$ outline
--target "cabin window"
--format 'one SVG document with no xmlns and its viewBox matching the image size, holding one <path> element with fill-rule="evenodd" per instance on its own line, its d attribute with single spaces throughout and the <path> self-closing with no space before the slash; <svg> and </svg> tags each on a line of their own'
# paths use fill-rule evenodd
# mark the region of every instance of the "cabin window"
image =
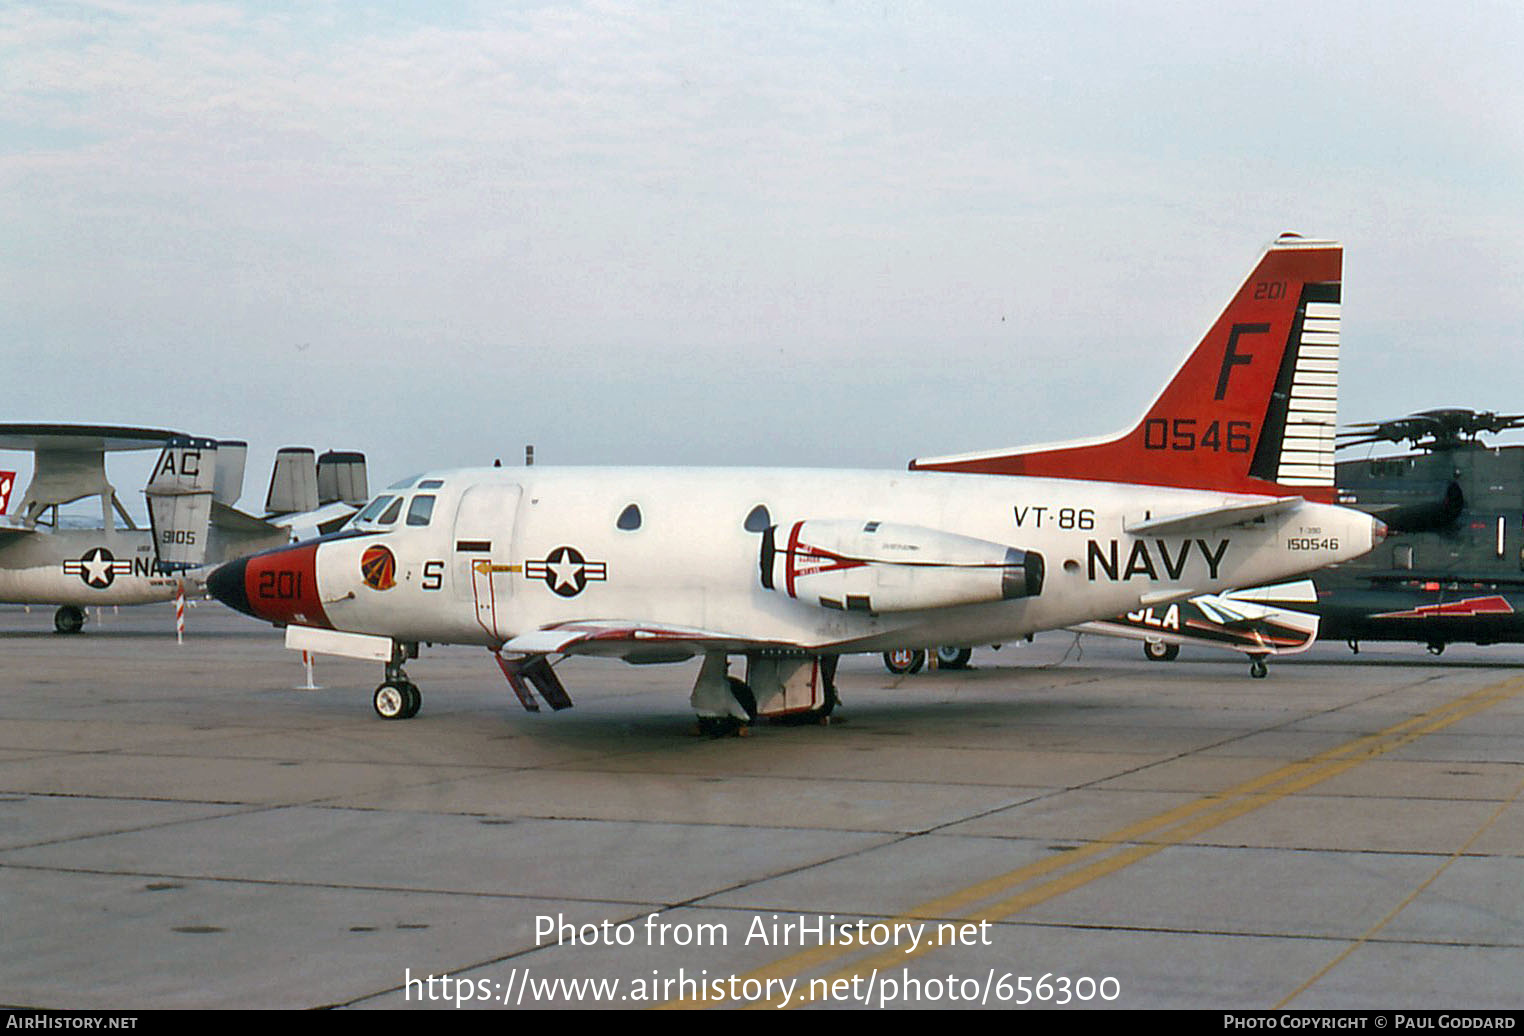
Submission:
<svg viewBox="0 0 1524 1036">
<path fill-rule="evenodd" d="M 390 525 L 395 523 L 401 511 L 404 498 L 399 496 L 395 498 L 391 504 L 377 521 L 378 524 L 385 525 Z"/>
<path fill-rule="evenodd" d="M 773 524 L 766 506 L 759 504 L 751 510 L 745 519 L 744 527 L 747 532 L 761 533 Z"/>
<path fill-rule="evenodd" d="M 632 503 L 627 506 L 618 517 L 616 524 L 620 530 L 633 531 L 640 529 L 642 522 L 642 516 L 638 505 Z"/>
<path fill-rule="evenodd" d="M 385 508 L 397 498 L 388 495 L 382 495 L 373 500 L 355 519 L 356 523 L 373 522 Z"/>
<path fill-rule="evenodd" d="M 419 494 L 413 497 L 408 509 L 406 520 L 407 526 L 425 527 L 429 524 L 436 497 L 426 494 Z"/>
</svg>

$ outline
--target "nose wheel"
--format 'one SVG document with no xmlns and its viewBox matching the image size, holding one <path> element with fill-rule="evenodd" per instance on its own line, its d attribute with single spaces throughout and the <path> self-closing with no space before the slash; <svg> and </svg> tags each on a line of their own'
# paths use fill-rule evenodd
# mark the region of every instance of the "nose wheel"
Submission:
<svg viewBox="0 0 1524 1036">
<path fill-rule="evenodd" d="M 387 681 L 378 687 L 373 698 L 374 709 L 379 717 L 389 720 L 408 719 L 416 715 L 421 706 L 421 693 L 417 687 L 409 681 Z"/>
<path fill-rule="evenodd" d="M 384 682 L 375 690 L 373 704 L 376 713 L 381 719 L 392 720 L 410 719 L 418 713 L 421 707 L 421 693 L 418 688 L 407 676 L 402 665 L 408 659 L 418 657 L 417 643 L 394 642 L 390 661 L 386 662 Z"/>
</svg>

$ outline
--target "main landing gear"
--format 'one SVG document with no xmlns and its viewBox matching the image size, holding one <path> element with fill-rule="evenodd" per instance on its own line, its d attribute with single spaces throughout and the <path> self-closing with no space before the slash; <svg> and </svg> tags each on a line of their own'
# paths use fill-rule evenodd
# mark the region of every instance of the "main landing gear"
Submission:
<svg viewBox="0 0 1524 1036">
<path fill-rule="evenodd" d="M 889 672 L 895 675 L 912 675 L 918 673 L 925 665 L 928 659 L 928 652 L 924 650 L 903 648 L 883 653 L 884 665 Z M 972 648 L 952 646 L 939 646 L 934 652 L 937 668 L 953 670 L 968 669 L 972 653 Z"/>
<path fill-rule="evenodd" d="M 394 642 L 392 657 L 386 664 L 384 682 L 376 689 L 373 699 L 374 709 L 379 717 L 389 720 L 411 719 L 421 709 L 421 692 L 408 678 L 403 669 L 403 662 L 418 657 L 418 644 Z"/>
<path fill-rule="evenodd" d="M 74 634 L 80 632 L 84 624 L 86 616 L 84 610 L 76 606 L 69 605 L 59 607 L 55 614 L 55 631 L 60 634 Z"/>
<path fill-rule="evenodd" d="M 1179 645 L 1162 641 L 1144 640 L 1143 645 L 1143 652 L 1148 661 L 1159 662 L 1173 661 L 1179 654 Z"/>
<path fill-rule="evenodd" d="M 1250 675 L 1252 678 L 1259 679 L 1265 678 L 1268 674 L 1268 669 L 1264 655 L 1255 655 L 1250 657 L 1251 661 L 1250 668 Z"/>
<path fill-rule="evenodd" d="M 727 656 L 722 652 L 707 652 L 689 701 L 697 713 L 697 733 L 714 738 L 733 736 L 746 736 L 750 724 L 755 722 L 758 714 L 755 694 L 745 680 L 729 675 Z"/>
<path fill-rule="evenodd" d="M 883 653 L 883 658 L 886 669 L 891 673 L 897 675 L 913 675 L 922 669 L 926 660 L 926 651 L 917 649 L 899 649 Z"/>
<path fill-rule="evenodd" d="M 689 701 L 697 714 L 697 733 L 711 737 L 744 736 L 760 715 L 775 723 L 802 724 L 827 722 L 839 702 L 834 682 L 837 659 L 833 656 L 812 656 L 747 654 L 747 674 L 751 683 L 729 674 L 727 655 L 722 651 L 707 651 Z"/>
</svg>

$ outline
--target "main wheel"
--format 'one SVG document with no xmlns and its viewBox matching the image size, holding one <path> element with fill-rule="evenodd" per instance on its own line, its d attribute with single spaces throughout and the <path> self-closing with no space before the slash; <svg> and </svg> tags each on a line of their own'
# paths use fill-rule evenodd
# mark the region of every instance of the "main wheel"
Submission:
<svg viewBox="0 0 1524 1036">
<path fill-rule="evenodd" d="M 55 631 L 60 634 L 71 634 L 78 633 L 83 627 L 85 620 L 85 612 L 76 606 L 66 605 L 59 608 L 55 614 Z"/>
<path fill-rule="evenodd" d="M 1432 642 L 1427 645 L 1428 652 L 1437 656 L 1442 654 L 1446 647 L 1445 642 Z"/>
<path fill-rule="evenodd" d="M 1255 658 L 1251 661 L 1250 674 L 1252 678 L 1261 679 L 1266 677 L 1268 673 L 1268 668 L 1263 658 Z"/>
<path fill-rule="evenodd" d="M 739 678 L 732 676 L 728 678 L 731 694 L 741 706 L 746 713 L 749 721 L 754 722 L 757 717 L 757 705 L 755 695 L 749 685 Z"/>
<path fill-rule="evenodd" d="M 412 685 L 405 682 L 385 682 L 377 688 L 373 697 L 373 705 L 377 715 L 384 719 L 390 720 L 405 719 L 410 715 L 407 708 L 417 700 L 421 704 L 421 696 L 417 696 L 416 688 L 412 688 L 412 694 L 408 690 Z"/>
<path fill-rule="evenodd" d="M 410 719 L 417 715 L 421 707 L 421 692 L 414 683 L 408 682 L 401 685 L 407 701 L 400 719 Z"/>
<path fill-rule="evenodd" d="M 1172 661 L 1179 655 L 1179 645 L 1158 641 L 1144 641 L 1143 650 L 1146 658 L 1151 661 L 1158 662 Z"/>
<path fill-rule="evenodd" d="M 896 675 L 916 674 L 925 664 L 926 654 L 924 650 L 914 649 L 900 649 L 883 653 L 884 664 L 889 672 Z"/>
<path fill-rule="evenodd" d="M 972 649 L 952 646 L 941 646 L 936 649 L 936 657 L 939 668 L 959 670 L 967 668 L 972 654 Z"/>
</svg>

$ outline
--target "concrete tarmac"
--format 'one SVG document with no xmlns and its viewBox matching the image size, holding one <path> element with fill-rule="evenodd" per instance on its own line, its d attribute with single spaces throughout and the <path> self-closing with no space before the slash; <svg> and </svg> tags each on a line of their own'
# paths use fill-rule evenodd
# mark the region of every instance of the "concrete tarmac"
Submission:
<svg viewBox="0 0 1524 1036">
<path fill-rule="evenodd" d="M 314 692 L 277 632 L 211 604 L 197 606 L 177 647 L 169 605 L 106 612 L 73 638 L 53 635 L 51 609 L 0 608 L 0 1005 L 56 1008 L 339 1007 L 950 1006 L 1419 1009 L 1524 1007 L 1524 647 L 1454 647 L 1436 659 L 1416 645 L 1319 646 L 1252 681 L 1238 656 L 1187 648 L 1175 664 L 1146 663 L 1136 643 L 1058 633 L 974 655 L 974 670 L 891 677 L 874 656 L 842 661 L 840 723 L 800 728 L 758 724 L 746 738 L 696 738 L 686 698 L 698 664 L 647 667 L 574 659 L 558 668 L 577 708 L 525 714 L 482 649 L 431 649 L 408 667 L 425 700 L 415 720 L 382 722 L 369 705 L 380 666 L 319 657 Z"/>
</svg>

